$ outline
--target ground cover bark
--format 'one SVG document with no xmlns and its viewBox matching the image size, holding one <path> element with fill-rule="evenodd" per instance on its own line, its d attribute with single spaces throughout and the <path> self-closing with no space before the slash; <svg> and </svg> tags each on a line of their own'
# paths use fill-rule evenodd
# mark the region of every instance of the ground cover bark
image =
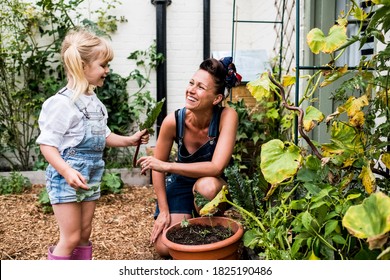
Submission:
<svg viewBox="0 0 390 280">
<path fill-rule="evenodd" d="M 126 186 L 121 194 L 112 194 L 103 196 L 98 202 L 93 223 L 93 230 L 91 238 L 93 245 L 93 259 L 100 260 L 151 260 L 160 259 L 149 242 L 149 238 L 153 223 L 153 215 L 155 207 L 155 196 L 152 186 Z M 37 203 L 39 193 L 43 185 L 34 185 L 29 191 L 19 195 L 0 195 L 0 260 L 43 260 L 47 258 L 47 249 L 49 245 L 56 244 L 59 234 L 58 228 L 53 214 L 44 214 Z"/>
</svg>

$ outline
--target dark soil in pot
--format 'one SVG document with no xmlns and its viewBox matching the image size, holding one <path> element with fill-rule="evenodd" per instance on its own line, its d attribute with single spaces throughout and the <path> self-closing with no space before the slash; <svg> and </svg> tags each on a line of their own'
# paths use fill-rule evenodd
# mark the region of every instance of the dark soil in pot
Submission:
<svg viewBox="0 0 390 280">
<path fill-rule="evenodd" d="M 189 224 L 188 226 L 175 228 L 167 232 L 167 239 L 173 242 L 178 244 L 189 245 L 198 245 L 209 244 L 224 240 L 228 238 L 233 235 L 233 233 L 230 228 L 219 225 L 212 226 L 208 225 L 196 224 Z"/>
</svg>

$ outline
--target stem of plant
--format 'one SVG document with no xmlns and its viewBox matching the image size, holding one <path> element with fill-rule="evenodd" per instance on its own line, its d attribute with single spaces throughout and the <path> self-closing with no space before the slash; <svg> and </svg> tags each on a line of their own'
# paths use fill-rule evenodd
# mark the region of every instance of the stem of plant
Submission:
<svg viewBox="0 0 390 280">
<path fill-rule="evenodd" d="M 137 145 L 135 153 L 133 159 L 133 167 L 136 167 L 137 159 L 141 143 L 141 141 L 139 141 Z"/>
<path fill-rule="evenodd" d="M 228 200 L 225 201 L 228 203 L 239 210 L 240 211 L 244 213 L 253 219 L 259 226 L 263 232 L 266 232 L 265 228 L 261 222 L 251 213 L 243 208 Z"/>
</svg>

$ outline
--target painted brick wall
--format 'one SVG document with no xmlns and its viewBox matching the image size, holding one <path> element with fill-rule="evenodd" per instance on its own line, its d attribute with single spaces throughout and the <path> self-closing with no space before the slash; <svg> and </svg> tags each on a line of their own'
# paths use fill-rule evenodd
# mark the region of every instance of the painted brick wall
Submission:
<svg viewBox="0 0 390 280">
<path fill-rule="evenodd" d="M 196 70 L 203 58 L 203 0 L 172 0 L 172 4 L 167 7 L 167 102 L 168 113 L 183 106 L 185 90 L 188 81 Z M 122 5 L 115 10 L 115 15 L 127 17 L 128 22 L 119 24 L 117 32 L 111 37 L 115 52 L 115 58 L 110 65 L 114 71 L 123 74 L 129 73 L 135 66 L 126 58 L 130 52 L 139 49 L 145 49 L 152 43 L 156 36 L 156 15 L 155 6 L 148 0 L 133 0 L 129 1 L 122 1 Z M 211 0 L 211 51 L 230 51 L 232 47 L 232 32 L 233 0 Z M 274 43 L 274 37 L 273 24 L 252 24 L 238 23 L 236 27 L 236 49 L 245 49 L 262 48 L 271 53 Z M 236 18 L 243 20 L 274 20 L 276 14 L 273 1 L 265 0 L 261 1 L 255 0 L 236 0 Z M 155 95 L 155 74 L 148 89 Z M 137 85 L 130 85 L 129 92 L 133 92 Z M 99 0 L 90 0 L 94 2 Z"/>
</svg>

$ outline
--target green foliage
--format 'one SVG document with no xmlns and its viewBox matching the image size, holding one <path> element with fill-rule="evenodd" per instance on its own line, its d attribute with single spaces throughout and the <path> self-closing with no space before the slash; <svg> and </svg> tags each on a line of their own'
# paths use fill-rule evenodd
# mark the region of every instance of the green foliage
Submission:
<svg viewBox="0 0 390 280">
<path fill-rule="evenodd" d="M 228 106 L 234 108 L 238 115 L 239 123 L 233 155 L 234 161 L 240 163 L 241 172 L 245 172 L 247 174 L 252 174 L 257 168 L 260 161 L 260 148 L 262 143 L 279 136 L 278 129 L 280 119 L 277 107 L 278 107 L 278 102 L 274 101 L 259 101 L 254 108 L 248 107 L 243 100 L 235 102 L 228 101 Z"/>
<path fill-rule="evenodd" d="M 146 121 L 150 123 L 151 118 L 150 113 L 157 109 L 161 110 L 163 101 L 157 104 L 154 98 L 150 96 L 150 91 L 145 90 L 150 78 L 151 73 L 162 60 L 161 54 L 156 54 L 156 46 L 154 42 L 145 50 L 138 50 L 131 53 L 127 59 L 135 60 L 137 68 L 132 71 L 125 78 L 111 71 L 107 77 L 103 87 L 95 89 L 98 96 L 106 106 L 109 116 L 108 121 L 108 125 L 112 132 L 122 135 L 126 135 L 134 133 L 136 129 L 143 130 L 142 120 L 147 117 Z M 133 167 L 132 155 L 134 152 L 132 147 L 125 147 L 123 148 L 109 148 L 105 149 L 104 156 L 106 163 L 106 168 L 112 168 Z M 133 93 L 129 94 L 127 88 L 132 81 L 136 81 L 138 89 Z M 153 134 L 153 130 L 151 127 L 154 122 L 147 128 L 151 128 L 150 133 Z M 155 112 L 151 115 L 155 117 Z"/>
<path fill-rule="evenodd" d="M 10 176 L 6 177 L 4 176 L 0 176 L 0 195 L 15 194 L 20 194 L 24 192 L 27 189 L 31 188 L 31 183 L 29 179 L 18 172 L 12 172 L 11 171 Z"/>
<path fill-rule="evenodd" d="M 96 93 L 99 98 L 107 108 L 108 116 L 108 125 L 112 132 L 122 135 L 127 134 L 131 131 L 131 126 L 136 120 L 136 116 L 133 114 L 128 101 L 129 100 L 129 96 L 127 88 L 128 79 L 123 77 L 116 73 L 115 74 L 111 69 L 110 72 L 107 76 L 102 87 L 96 89 Z"/>
<path fill-rule="evenodd" d="M 154 125 L 160 113 L 165 101 L 165 98 L 164 98 L 158 102 L 157 103 L 151 110 L 152 111 L 145 113 L 147 114 L 147 118 L 146 119 L 143 123 L 139 125 L 140 129 L 140 130 L 147 129 L 152 136 L 154 133 L 153 125 Z"/>
<path fill-rule="evenodd" d="M 384 216 L 386 207 L 380 200 L 372 198 L 379 191 L 389 196 L 390 190 L 389 158 L 390 136 L 389 68 L 390 50 L 384 35 L 390 28 L 390 6 L 386 4 L 377 6 L 370 13 L 366 13 L 351 0 L 350 10 L 341 16 L 327 37 L 320 29 L 314 29 L 308 34 L 307 41 L 312 51 L 329 55 L 328 69 L 315 71 L 310 75 L 302 76 L 306 81 L 306 87 L 299 104 L 291 104 L 284 90 L 295 83 L 288 75 L 279 82 L 265 72 L 255 81 L 248 83 L 247 87 L 258 102 L 269 102 L 271 97 L 278 101 L 273 109 L 278 113 L 276 135 L 257 145 L 261 146 L 260 159 L 250 174 L 259 174 L 266 180 L 267 184 L 252 181 L 244 176 L 237 176 L 237 170 L 230 170 L 228 184 L 235 206 L 244 216 L 247 230 L 244 235 L 244 245 L 253 250 L 260 258 L 271 259 L 389 259 L 390 247 Z M 346 66 L 336 68 L 336 62 L 351 44 L 359 41 L 362 47 L 372 36 L 385 44 L 384 49 L 370 58 L 363 56 L 357 70 L 351 70 Z M 320 87 L 323 88 L 342 78 L 341 85 L 332 94 L 332 98 L 340 104 L 332 114 L 325 116 L 319 109 L 313 96 Z M 311 131 L 323 123 L 328 126 L 329 143 L 320 143 L 312 141 L 309 136 Z M 244 131 L 255 126 L 246 120 L 246 112 L 237 106 L 240 119 L 238 141 L 247 136 Z M 352 15 L 361 24 L 357 35 L 347 38 L 345 26 Z M 292 121 L 295 117 L 302 142 L 298 147 L 286 138 L 291 135 Z M 361 241 L 356 233 L 363 230 L 372 232 L 366 243 Z M 235 154 L 236 163 L 243 164 L 240 157 Z M 305 103 L 306 111 L 299 107 Z M 360 205 L 366 197 L 371 199 Z M 257 187 L 257 197 L 252 194 Z M 368 26 L 364 31 L 363 26 L 368 22 Z M 238 170 L 246 170 L 240 166 Z"/>
<path fill-rule="evenodd" d="M 40 192 L 38 196 L 38 204 L 41 208 L 44 214 L 51 214 L 53 213 L 53 209 L 47 192 L 46 187 L 43 187 Z"/>
<path fill-rule="evenodd" d="M 261 172 L 255 173 L 249 176 L 242 172 L 241 173 L 237 163 L 225 169 L 225 174 L 229 183 L 228 188 L 234 203 L 257 215 L 259 210 L 263 207 L 263 198 L 264 198 L 268 188 L 268 182 L 266 182 Z"/>
<path fill-rule="evenodd" d="M 78 188 L 76 191 L 77 202 L 81 202 L 86 198 L 93 196 L 95 192 L 99 189 L 99 184 L 94 184 L 92 185 L 88 185 L 89 188 L 87 189 Z"/>
<path fill-rule="evenodd" d="M 114 16 L 109 16 L 108 11 L 115 7 L 114 3 L 120 3 L 116 1 L 103 1 L 101 8 L 91 12 L 91 14 L 98 14 L 97 24 L 90 20 L 83 20 L 81 5 L 85 0 L 69 1 L 60 1 L 44 0 L 40 1 L 4 0 L 1 5 L 0 16 L 0 157 L 6 161 L 12 170 L 32 170 L 31 163 L 35 161 L 34 150 L 38 127 L 37 122 L 38 115 L 44 100 L 55 93 L 65 82 L 65 74 L 60 62 L 60 47 L 63 39 L 68 30 L 75 27 L 75 22 L 80 22 L 83 26 L 88 26 L 103 35 L 116 29 L 116 23 L 121 21 Z M 73 12 L 70 18 L 69 10 Z"/>
<path fill-rule="evenodd" d="M 119 173 L 109 172 L 105 172 L 102 178 L 102 182 L 100 186 L 101 188 L 101 193 L 102 195 L 111 194 L 117 194 L 121 193 L 124 186 L 124 182 L 123 182 Z"/>
</svg>

